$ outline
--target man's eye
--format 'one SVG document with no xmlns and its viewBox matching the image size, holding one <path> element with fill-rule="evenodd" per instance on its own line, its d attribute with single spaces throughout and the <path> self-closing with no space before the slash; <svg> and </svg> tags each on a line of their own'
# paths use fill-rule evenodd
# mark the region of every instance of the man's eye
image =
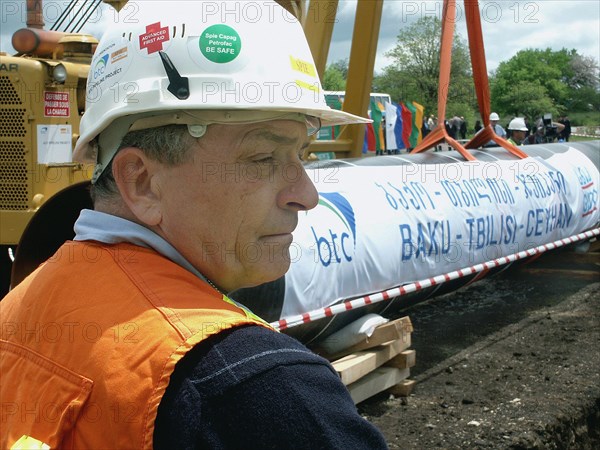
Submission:
<svg viewBox="0 0 600 450">
<path fill-rule="evenodd" d="M 272 155 L 267 155 L 269 156 L 265 156 L 259 157 L 253 160 L 253 162 L 257 163 L 266 164 L 271 163 L 275 160 L 274 159 Z"/>
</svg>

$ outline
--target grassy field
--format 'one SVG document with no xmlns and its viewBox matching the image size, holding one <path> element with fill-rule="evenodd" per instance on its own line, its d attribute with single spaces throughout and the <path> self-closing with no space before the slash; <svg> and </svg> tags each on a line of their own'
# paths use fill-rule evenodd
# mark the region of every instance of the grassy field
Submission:
<svg viewBox="0 0 600 450">
<path fill-rule="evenodd" d="M 574 112 L 567 115 L 571 122 L 571 126 L 600 126 L 600 112 L 596 111 L 591 112 Z"/>
<path fill-rule="evenodd" d="M 600 140 L 600 137 L 596 138 L 591 137 L 577 136 L 571 135 L 570 140 L 570 142 L 592 141 L 596 140 Z"/>
</svg>

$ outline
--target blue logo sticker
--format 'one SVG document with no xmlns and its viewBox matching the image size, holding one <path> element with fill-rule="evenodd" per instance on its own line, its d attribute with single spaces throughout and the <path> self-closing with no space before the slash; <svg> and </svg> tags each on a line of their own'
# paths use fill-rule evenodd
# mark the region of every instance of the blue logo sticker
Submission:
<svg viewBox="0 0 600 450">
<path fill-rule="evenodd" d="M 326 232 L 322 235 L 318 235 L 314 227 L 311 228 L 315 241 L 319 260 L 323 266 L 327 267 L 332 263 L 340 263 L 352 261 L 356 244 L 356 224 L 354 211 L 347 199 L 338 193 L 319 193 L 319 205 L 330 210 L 339 220 L 328 224 Z"/>
<path fill-rule="evenodd" d="M 107 63 L 109 56 L 108 54 L 105 54 L 97 61 L 94 67 L 93 72 L 93 79 L 95 80 L 103 75 L 106 69 Z"/>
</svg>

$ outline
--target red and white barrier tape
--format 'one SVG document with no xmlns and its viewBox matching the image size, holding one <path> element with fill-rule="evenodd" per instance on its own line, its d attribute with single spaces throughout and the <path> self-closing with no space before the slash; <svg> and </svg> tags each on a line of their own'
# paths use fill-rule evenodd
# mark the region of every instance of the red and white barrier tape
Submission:
<svg viewBox="0 0 600 450">
<path fill-rule="evenodd" d="M 318 309 L 299 315 L 290 316 L 271 323 L 273 327 L 279 330 L 283 330 L 318 320 L 326 317 L 330 317 L 343 312 L 356 309 L 422 290 L 423 289 L 480 272 L 541 253 L 583 240 L 591 239 L 600 235 L 600 227 L 591 230 L 530 249 L 451 272 L 390 289 L 351 300 L 348 300 L 338 304 Z"/>
</svg>

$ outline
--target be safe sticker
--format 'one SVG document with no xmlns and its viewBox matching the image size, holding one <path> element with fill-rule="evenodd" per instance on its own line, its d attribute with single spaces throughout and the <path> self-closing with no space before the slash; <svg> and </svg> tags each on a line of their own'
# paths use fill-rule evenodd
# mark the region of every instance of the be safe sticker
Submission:
<svg viewBox="0 0 600 450">
<path fill-rule="evenodd" d="M 239 56 L 242 46 L 241 40 L 239 34 L 232 28 L 223 24 L 218 24 L 209 27 L 203 31 L 199 39 L 199 46 L 202 53 L 208 60 L 217 63 L 229 63 Z"/>
</svg>

